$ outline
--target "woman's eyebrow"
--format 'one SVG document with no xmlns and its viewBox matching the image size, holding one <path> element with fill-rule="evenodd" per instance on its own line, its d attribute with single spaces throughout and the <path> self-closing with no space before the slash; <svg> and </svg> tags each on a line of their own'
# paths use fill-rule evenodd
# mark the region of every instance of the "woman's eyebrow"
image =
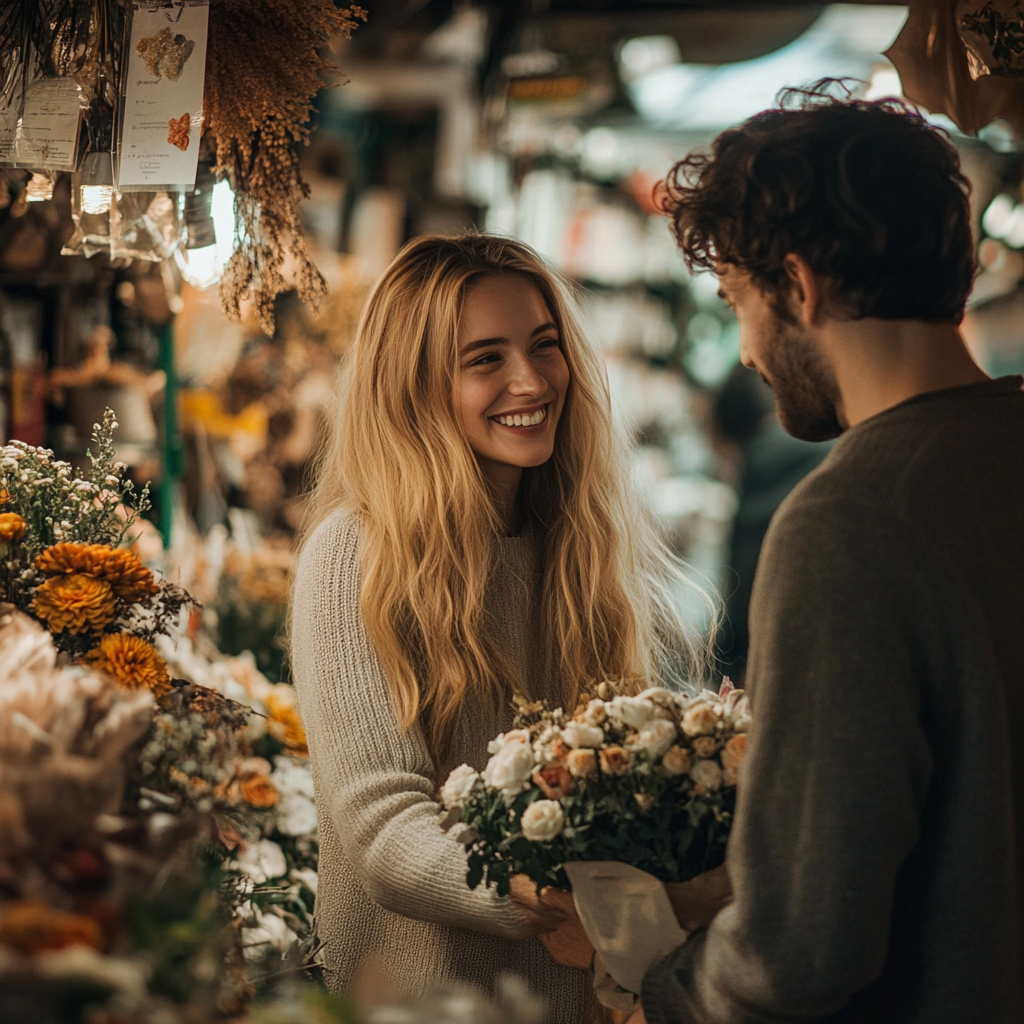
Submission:
<svg viewBox="0 0 1024 1024">
<path fill-rule="evenodd" d="M 461 350 L 462 355 L 468 354 L 480 348 L 496 345 L 503 345 L 508 343 L 508 339 L 504 337 L 495 337 L 475 340 L 466 344 Z M 549 330 L 557 330 L 557 325 L 552 322 L 548 322 L 539 326 L 532 331 L 530 337 L 532 338 Z"/>
</svg>

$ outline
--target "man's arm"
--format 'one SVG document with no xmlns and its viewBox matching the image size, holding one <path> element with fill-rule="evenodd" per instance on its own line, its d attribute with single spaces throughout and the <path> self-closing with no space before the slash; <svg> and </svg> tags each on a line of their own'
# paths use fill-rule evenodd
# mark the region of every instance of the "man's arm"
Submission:
<svg viewBox="0 0 1024 1024">
<path fill-rule="evenodd" d="M 649 1024 L 762 1024 L 817 1020 L 836 1012 L 881 973 L 887 950 L 897 871 L 914 844 L 931 770 L 931 752 L 921 725 L 922 678 L 920 578 L 928 561 L 914 555 L 914 541 L 897 522 L 879 522 L 878 511 L 805 498 L 788 507 L 770 530 L 758 572 L 752 604 L 752 647 L 748 676 L 755 720 L 740 781 L 736 819 L 727 856 L 736 902 L 646 975 L 642 1002 Z"/>
</svg>

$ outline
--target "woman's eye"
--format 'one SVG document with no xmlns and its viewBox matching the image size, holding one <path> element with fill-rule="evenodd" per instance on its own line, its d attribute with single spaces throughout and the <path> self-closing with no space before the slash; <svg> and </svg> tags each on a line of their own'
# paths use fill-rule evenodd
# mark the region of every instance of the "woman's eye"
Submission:
<svg viewBox="0 0 1024 1024">
<path fill-rule="evenodd" d="M 500 358 L 497 353 L 492 352 L 484 355 L 476 359 L 468 365 L 472 367 L 483 365 L 497 361 Z"/>
<path fill-rule="evenodd" d="M 556 348 L 560 347 L 559 339 L 553 337 L 551 338 L 545 338 L 540 340 L 537 345 L 537 349 L 549 350 L 552 348 Z"/>
</svg>

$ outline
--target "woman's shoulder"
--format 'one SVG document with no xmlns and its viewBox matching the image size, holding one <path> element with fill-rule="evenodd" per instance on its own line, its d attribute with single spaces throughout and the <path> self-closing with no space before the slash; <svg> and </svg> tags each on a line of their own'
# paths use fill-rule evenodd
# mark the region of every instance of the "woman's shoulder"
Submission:
<svg viewBox="0 0 1024 1024">
<path fill-rule="evenodd" d="M 299 553 L 296 574 L 298 579 L 326 570 L 333 573 L 356 568 L 360 530 L 360 517 L 355 511 L 343 507 L 330 511 L 305 540 Z"/>
</svg>

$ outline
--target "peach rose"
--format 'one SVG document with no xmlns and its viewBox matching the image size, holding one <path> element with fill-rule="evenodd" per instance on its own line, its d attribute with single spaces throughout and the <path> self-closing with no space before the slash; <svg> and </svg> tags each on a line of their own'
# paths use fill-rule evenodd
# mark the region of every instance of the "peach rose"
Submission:
<svg viewBox="0 0 1024 1024">
<path fill-rule="evenodd" d="M 724 768 L 736 770 L 744 759 L 747 745 L 747 734 L 743 733 L 731 738 L 725 745 L 719 757 Z"/>
<path fill-rule="evenodd" d="M 600 765 L 603 772 L 610 775 L 620 775 L 628 771 L 632 763 L 632 756 L 630 752 L 619 746 L 610 746 L 600 751 Z"/>
<path fill-rule="evenodd" d="M 254 773 L 246 776 L 240 780 L 240 792 L 244 801 L 254 807 L 263 808 L 274 806 L 278 801 L 280 795 L 268 776 Z"/>
<path fill-rule="evenodd" d="M 560 765 L 549 765 L 533 773 L 532 780 L 544 793 L 549 800 L 558 800 L 570 794 L 572 787 L 572 775 L 567 767 Z"/>
<path fill-rule="evenodd" d="M 682 721 L 682 731 L 688 736 L 693 737 L 710 734 L 714 732 L 718 723 L 718 717 L 713 706 L 703 701 L 694 704 L 684 713 Z"/>
<path fill-rule="evenodd" d="M 713 737 L 707 736 L 700 736 L 693 740 L 692 746 L 694 751 L 698 757 L 706 759 L 714 756 L 717 749 L 717 742 Z"/>
<path fill-rule="evenodd" d="M 566 764 L 570 772 L 578 778 L 591 778 L 597 775 L 597 757 L 595 751 L 588 749 L 571 750 L 566 757 Z"/>
<path fill-rule="evenodd" d="M 662 766 L 668 775 L 673 776 L 685 774 L 691 769 L 691 757 L 689 751 L 679 746 L 672 746 L 665 754 L 662 759 Z"/>
</svg>

